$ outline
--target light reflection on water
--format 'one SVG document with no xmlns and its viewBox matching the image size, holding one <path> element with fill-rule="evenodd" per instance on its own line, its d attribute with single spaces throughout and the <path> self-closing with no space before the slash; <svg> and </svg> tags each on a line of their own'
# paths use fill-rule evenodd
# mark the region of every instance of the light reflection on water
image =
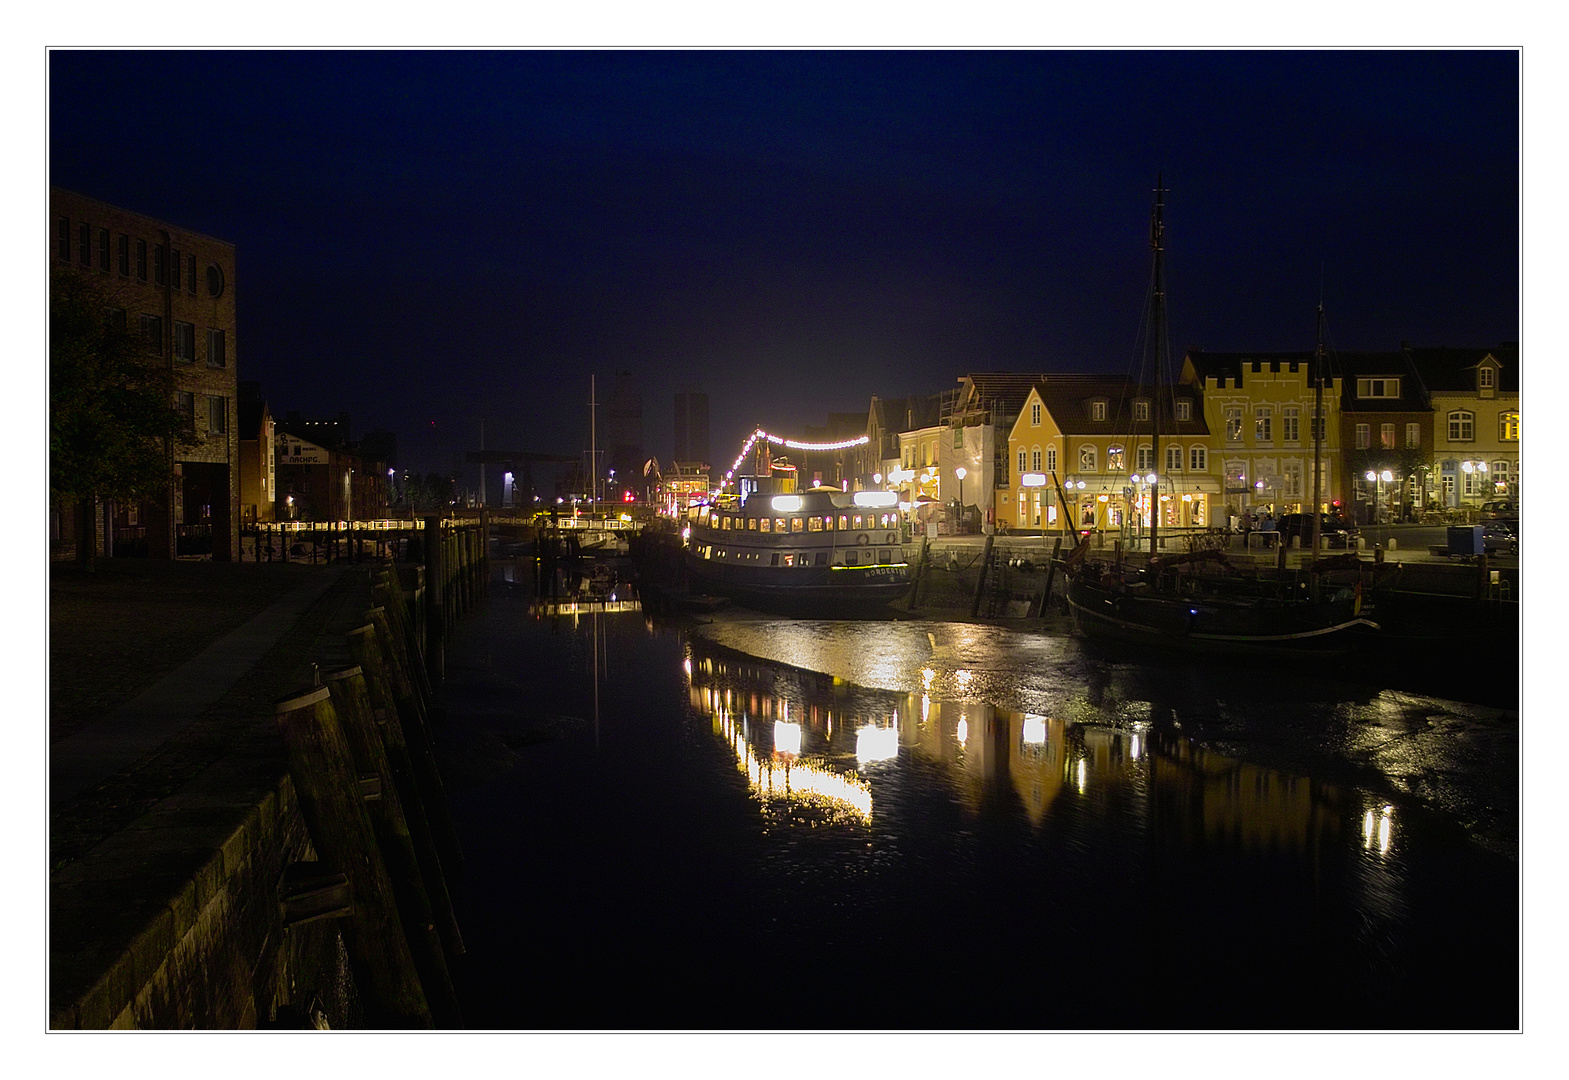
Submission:
<svg viewBox="0 0 1569 1080">
<path fill-rule="evenodd" d="M 569 981 L 577 996 L 552 994 L 549 1026 L 758 1026 L 745 996 L 758 955 L 804 947 L 828 964 L 851 963 L 877 1014 L 832 1016 L 812 1007 L 770 1013 L 767 1025 L 922 1027 L 1495 1026 L 1510 1016 L 1512 864 L 1477 850 L 1458 829 L 1416 812 L 1397 786 L 1370 784 L 1380 763 L 1428 762 L 1504 727 L 1497 717 L 1431 698 L 1347 691 L 1336 682 L 1291 674 L 1146 666 L 1088 657 L 1075 641 L 983 627 L 723 621 L 679 632 L 618 613 L 497 623 L 490 632 L 546 685 L 562 687 L 560 705 L 595 722 L 521 756 L 515 775 L 461 796 L 470 889 L 496 898 L 473 931 L 475 961 L 495 969 L 472 1007 L 494 1010 L 500 1026 L 532 1026 L 540 1006 L 514 974 L 534 967 Z M 643 1002 L 661 1000 L 675 964 L 719 986 L 704 1012 L 650 1017 Z M 618 985 L 636 986 L 636 1004 L 600 1015 L 569 1007 Z M 775 999 L 807 1003 L 818 986 L 780 976 Z M 1024 980 L 1053 988 L 1039 999 L 1002 993 Z M 1326 773 L 1324 747 L 1355 761 L 1356 769 Z M 472 717 L 496 699 L 474 690 Z"/>
</svg>

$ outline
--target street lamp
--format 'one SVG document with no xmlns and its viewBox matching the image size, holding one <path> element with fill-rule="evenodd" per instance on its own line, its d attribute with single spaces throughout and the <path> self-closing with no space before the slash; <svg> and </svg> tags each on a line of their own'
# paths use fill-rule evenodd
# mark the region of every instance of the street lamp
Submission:
<svg viewBox="0 0 1569 1080">
<path fill-rule="evenodd" d="M 963 481 L 968 471 L 962 466 L 955 468 L 955 473 L 958 484 L 958 499 L 960 526 L 960 532 L 965 531 L 965 513 L 963 495 Z"/>
</svg>

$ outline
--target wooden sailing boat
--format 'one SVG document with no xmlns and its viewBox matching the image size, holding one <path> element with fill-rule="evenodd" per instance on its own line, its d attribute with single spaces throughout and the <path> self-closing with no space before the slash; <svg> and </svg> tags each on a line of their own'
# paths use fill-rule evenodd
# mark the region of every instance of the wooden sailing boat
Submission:
<svg viewBox="0 0 1569 1080">
<path fill-rule="evenodd" d="M 1364 616 L 1360 585 L 1322 588 L 1316 575 L 1307 583 L 1205 573 L 1204 567 L 1226 562 L 1225 551 L 1209 551 L 1163 556 L 1159 554 L 1160 478 L 1157 471 L 1150 487 L 1151 522 L 1149 556 L 1141 565 L 1086 559 L 1088 534 L 1065 561 L 1067 602 L 1079 630 L 1089 636 L 1137 644 L 1223 654 L 1278 654 L 1347 647 L 1354 635 L 1377 629 L 1377 624 Z M 1153 269 L 1148 348 L 1154 351 L 1155 404 L 1150 413 L 1154 465 L 1159 466 L 1162 411 L 1169 396 L 1162 393 L 1170 364 L 1166 356 L 1164 275 L 1164 190 L 1158 178 L 1151 223 Z M 1322 436 L 1322 311 L 1320 307 L 1320 345 L 1315 359 L 1314 474 L 1314 522 L 1320 505 L 1319 470 Z M 1317 564 L 1318 528 L 1313 531 L 1313 557 Z M 1067 504 L 1058 482 L 1058 494 L 1067 513 Z"/>
</svg>

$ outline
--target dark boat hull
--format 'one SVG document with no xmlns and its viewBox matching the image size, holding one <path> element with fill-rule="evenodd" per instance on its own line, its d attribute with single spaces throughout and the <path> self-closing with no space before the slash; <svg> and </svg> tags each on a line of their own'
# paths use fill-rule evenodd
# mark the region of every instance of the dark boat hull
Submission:
<svg viewBox="0 0 1569 1080">
<path fill-rule="evenodd" d="M 908 567 L 902 564 L 860 567 L 756 567 L 728 565 L 687 554 L 686 565 L 694 590 L 725 596 L 749 607 L 806 615 L 875 614 L 906 594 L 910 586 Z"/>
<path fill-rule="evenodd" d="M 1109 586 L 1077 574 L 1067 585 L 1067 601 L 1077 626 L 1087 637 L 1205 654 L 1276 656 L 1344 651 L 1378 628 L 1378 624 L 1362 615 L 1354 598 L 1278 601 L 1260 598 L 1187 597 Z"/>
</svg>

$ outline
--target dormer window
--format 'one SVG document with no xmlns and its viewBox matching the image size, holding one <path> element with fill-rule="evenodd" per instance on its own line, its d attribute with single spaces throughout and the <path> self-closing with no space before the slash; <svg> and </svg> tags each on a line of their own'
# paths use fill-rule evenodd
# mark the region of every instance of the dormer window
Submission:
<svg viewBox="0 0 1569 1080">
<path fill-rule="evenodd" d="M 1146 399 L 1138 399 L 1133 403 L 1134 420 L 1138 422 L 1147 422 L 1149 419 L 1149 401 Z"/>
<path fill-rule="evenodd" d="M 1358 378 L 1357 383 L 1357 398 L 1366 398 L 1393 399 L 1401 397 L 1400 378 Z"/>
<path fill-rule="evenodd" d="M 1490 366 L 1484 365 L 1478 369 L 1478 384 L 1480 389 L 1486 390 L 1494 388 L 1494 371 Z"/>
<path fill-rule="evenodd" d="M 1107 402 L 1103 399 L 1097 399 L 1090 402 L 1090 412 L 1092 421 L 1105 421 L 1107 414 Z"/>
<path fill-rule="evenodd" d="M 1191 420 L 1191 402 L 1186 399 L 1180 399 L 1175 402 L 1175 418 L 1178 422 Z"/>
</svg>

